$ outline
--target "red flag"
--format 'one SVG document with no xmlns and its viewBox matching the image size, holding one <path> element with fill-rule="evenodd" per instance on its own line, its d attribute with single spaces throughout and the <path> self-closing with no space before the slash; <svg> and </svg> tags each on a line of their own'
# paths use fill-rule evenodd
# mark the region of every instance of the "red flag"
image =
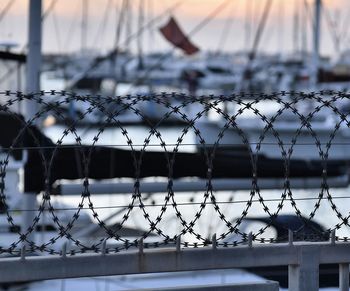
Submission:
<svg viewBox="0 0 350 291">
<path fill-rule="evenodd" d="M 195 53 L 199 51 L 199 48 L 192 44 L 190 40 L 187 37 L 182 31 L 177 23 L 173 17 L 170 17 L 169 21 L 168 22 L 165 26 L 161 27 L 160 30 L 164 37 L 171 43 L 175 46 L 183 50 L 186 54 L 190 55 Z"/>
</svg>

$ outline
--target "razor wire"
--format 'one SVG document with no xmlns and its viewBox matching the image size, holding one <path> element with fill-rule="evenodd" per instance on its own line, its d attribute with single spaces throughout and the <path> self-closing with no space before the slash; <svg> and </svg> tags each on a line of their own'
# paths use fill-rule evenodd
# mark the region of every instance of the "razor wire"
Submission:
<svg viewBox="0 0 350 291">
<path fill-rule="evenodd" d="M 106 251 L 117 252 L 136 247 L 142 242 L 146 248 L 162 247 L 173 244 L 181 238 L 183 247 L 200 247 L 212 244 L 211 235 L 216 234 L 218 246 L 229 247 L 247 243 L 249 236 L 257 243 L 276 243 L 288 240 L 287 231 L 291 229 L 299 240 L 327 240 L 333 230 L 341 231 L 336 240 L 348 241 L 350 212 L 339 202 L 346 201 L 347 196 L 335 194 L 328 179 L 342 175 L 348 178 L 350 155 L 347 149 L 350 144 L 349 118 L 350 108 L 350 95 L 345 92 L 328 91 L 314 92 L 282 92 L 267 94 L 240 93 L 227 96 L 191 96 L 175 93 L 118 96 L 86 95 L 52 90 L 29 94 L 8 91 L 0 92 L 0 113 L 5 119 L 0 131 L 0 230 L 0 252 L 3 256 L 19 254 L 23 244 L 29 246 L 27 253 L 59 254 L 63 242 L 70 242 L 71 254 Z M 132 189 L 120 197 L 125 201 L 99 206 L 100 199 L 89 186 L 97 180 L 101 183 L 132 181 Z M 12 164 L 21 162 L 21 168 L 16 170 L 20 180 L 19 202 L 27 187 L 37 189 L 37 209 L 23 209 L 23 205 L 13 205 L 9 174 Z M 62 178 L 81 185 L 80 201 L 75 205 L 55 206 L 56 186 Z M 309 174 L 320 180 L 316 197 L 296 197 L 293 180 Z M 243 177 L 250 181 L 251 188 L 242 199 L 238 190 L 220 191 L 215 190 L 216 179 L 225 178 L 234 180 Z M 174 186 L 178 179 L 205 180 L 205 185 L 199 193 L 178 194 Z M 275 190 L 279 197 L 271 197 L 259 186 L 262 178 L 283 180 L 283 189 Z M 142 189 L 143 183 L 160 181 L 166 185 L 161 193 L 145 193 Z M 35 104 L 38 109 L 34 116 L 23 116 L 14 110 L 29 103 Z M 21 229 L 20 221 L 21 212 L 33 212 L 32 225 L 27 229 Z M 327 215 L 334 214 L 334 223 L 328 220 L 322 226 L 322 207 L 329 207 Z M 102 212 L 107 209 L 118 210 L 111 224 Z M 80 236 L 82 229 L 91 227 L 100 234 Z M 113 140 L 109 143 L 104 141 L 105 132 L 112 133 Z M 277 227 L 280 233 L 271 238 L 268 231 Z M 302 201 L 310 201 L 315 204 L 304 209 Z M 264 223 L 252 231 L 253 223 Z M 66 162 L 63 168 L 61 160 L 67 153 Z M 98 176 L 98 170 L 104 171 L 105 177 Z M 22 160 L 15 159 L 18 152 L 22 154 Z M 74 172 L 73 178 L 66 173 Z M 292 220 L 299 225 L 293 226 Z"/>
</svg>

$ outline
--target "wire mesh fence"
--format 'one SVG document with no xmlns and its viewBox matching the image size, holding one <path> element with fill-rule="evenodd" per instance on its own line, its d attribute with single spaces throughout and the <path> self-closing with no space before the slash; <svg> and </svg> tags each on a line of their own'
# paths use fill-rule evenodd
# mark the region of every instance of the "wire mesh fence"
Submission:
<svg viewBox="0 0 350 291">
<path fill-rule="evenodd" d="M 292 230 L 296 240 L 327 241 L 332 231 L 337 230 L 337 240 L 348 241 L 349 212 L 347 207 L 350 133 L 349 126 L 350 99 L 348 93 L 327 91 L 314 93 L 286 92 L 267 94 L 242 94 L 227 96 L 205 96 L 193 97 L 180 94 L 162 94 L 115 97 L 82 95 L 61 91 L 44 91 L 33 94 L 6 91 L 1 93 L 0 120 L 2 125 L 0 135 L 1 157 L 0 172 L 0 222 L 2 233 L 0 240 L 0 252 L 5 255 L 17 255 L 24 243 L 28 252 L 60 253 L 62 244 L 69 241 L 72 254 L 90 252 L 117 252 L 139 246 L 141 240 L 146 249 L 176 244 L 180 236 L 183 247 L 202 247 L 213 243 L 212 235 L 217 234 L 215 242 L 218 246 L 229 247 L 246 244 L 249 239 L 262 243 L 276 243 L 288 240 L 288 231 Z M 56 195 L 61 193 L 60 188 L 68 184 L 78 185 L 79 195 L 70 205 L 64 204 Z M 28 210 L 22 203 L 23 195 L 37 194 L 37 207 Z M 196 191 L 178 191 L 175 184 L 179 181 L 198 184 Z M 114 185 L 102 196 L 95 193 L 91 184 L 110 185 Z M 115 198 L 113 188 L 128 182 L 129 190 Z M 29 227 L 24 228 L 21 219 L 26 211 L 33 214 Z M 35 106 L 37 112 L 31 116 L 19 114 L 28 106 Z M 343 177 L 342 189 L 336 189 L 330 181 Z M 225 178 L 233 183 L 224 192 L 219 186 Z M 244 179 L 249 187 L 243 191 L 238 185 L 238 179 Z M 147 183 L 163 185 L 153 190 L 144 190 Z M 278 179 L 280 186 L 272 189 Z"/>
</svg>

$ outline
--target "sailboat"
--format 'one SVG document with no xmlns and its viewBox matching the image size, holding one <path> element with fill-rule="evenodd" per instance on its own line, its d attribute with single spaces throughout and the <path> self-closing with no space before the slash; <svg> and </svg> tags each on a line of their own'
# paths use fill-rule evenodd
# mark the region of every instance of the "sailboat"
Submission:
<svg viewBox="0 0 350 291">
<path fill-rule="evenodd" d="M 238 97 L 229 103 L 236 104 L 235 111 L 232 115 L 212 120 L 201 120 L 196 124 L 206 147 L 213 148 L 221 152 L 234 152 L 243 148 L 248 153 L 260 155 L 273 159 L 288 160 L 322 161 L 326 162 L 331 160 L 338 161 L 350 160 L 350 155 L 348 148 L 350 141 L 350 131 L 341 109 L 341 98 L 336 101 L 323 101 L 326 97 L 318 95 L 311 97 L 305 97 L 295 96 L 299 101 L 283 100 L 284 96 L 275 96 L 275 98 L 260 99 L 258 106 L 251 102 L 240 101 Z M 265 106 L 275 108 L 269 112 L 261 113 L 261 108 Z"/>
<path fill-rule="evenodd" d="M 333 160 L 335 161 L 350 160 L 348 145 L 350 141 L 350 134 L 345 115 L 341 108 L 342 104 L 349 98 L 346 94 L 336 94 L 332 92 L 323 91 L 319 93 L 281 93 L 268 96 L 250 94 L 258 98 L 262 97 L 260 101 L 244 102 L 245 95 L 227 98 L 227 102 L 236 107 L 229 115 L 219 114 L 217 120 L 201 120 L 197 125 L 207 147 L 215 147 L 219 150 L 228 152 L 243 147 L 253 155 L 261 155 L 273 159 L 278 159 L 287 161 L 294 160 L 321 161 L 325 162 Z M 309 90 L 317 90 L 317 77 L 319 65 L 319 46 L 321 7 L 321 0 L 315 0 L 315 18 L 314 39 L 314 51 L 311 71 L 313 74 Z M 261 113 L 261 107 L 271 108 L 270 112 Z"/>
</svg>

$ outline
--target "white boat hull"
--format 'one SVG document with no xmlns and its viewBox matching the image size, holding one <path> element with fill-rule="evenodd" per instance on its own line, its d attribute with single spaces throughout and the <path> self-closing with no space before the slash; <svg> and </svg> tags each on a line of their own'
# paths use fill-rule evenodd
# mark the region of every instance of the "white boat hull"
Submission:
<svg viewBox="0 0 350 291">
<path fill-rule="evenodd" d="M 340 128 L 332 138 L 334 127 L 316 126 L 312 126 L 312 131 L 305 127 L 301 128 L 298 132 L 299 127 L 287 126 L 275 126 L 271 129 L 264 131 L 264 127 L 257 123 L 253 124 L 250 119 L 246 124 L 235 127 L 231 125 L 225 130 L 224 124 L 220 122 L 205 121 L 199 122 L 196 125 L 200 132 L 201 138 L 205 139 L 205 146 L 211 148 L 216 147 L 216 150 L 226 150 L 230 151 L 244 147 L 251 150 L 252 154 L 260 154 L 273 159 L 325 160 L 350 160 L 350 136 L 347 136 L 346 131 L 350 132 L 349 128 Z M 199 136 L 196 136 L 198 148 L 202 147 L 199 142 Z"/>
</svg>

